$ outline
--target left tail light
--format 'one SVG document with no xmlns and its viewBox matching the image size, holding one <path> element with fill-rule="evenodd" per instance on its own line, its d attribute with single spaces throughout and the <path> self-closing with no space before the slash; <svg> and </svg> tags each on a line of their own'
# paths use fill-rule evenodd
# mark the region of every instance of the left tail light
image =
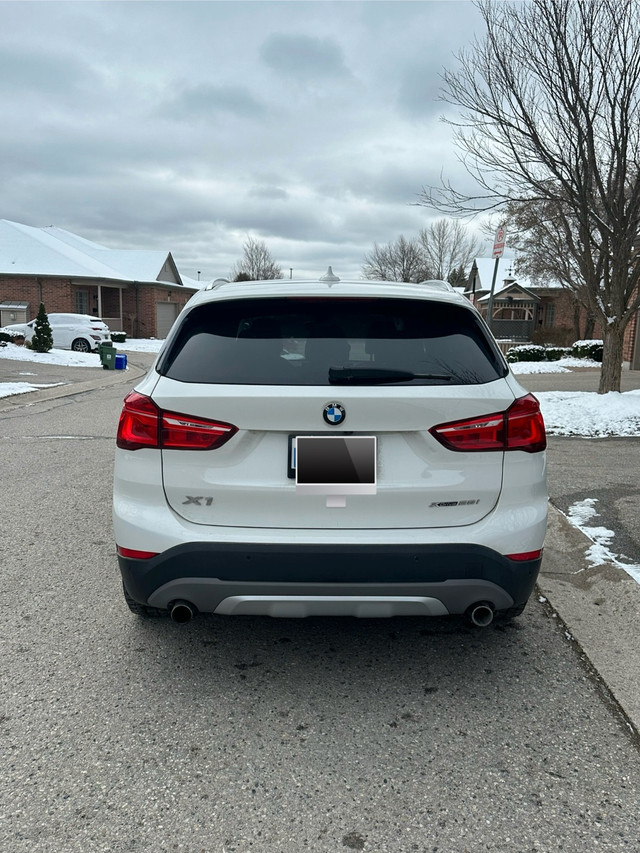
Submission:
<svg viewBox="0 0 640 853">
<path fill-rule="evenodd" d="M 532 393 L 516 400 L 506 411 L 434 426 L 429 431 L 438 441 L 450 450 L 465 452 L 522 450 L 531 453 L 543 451 L 546 447 L 546 436 L 543 418 L 537 398 Z"/>
<path fill-rule="evenodd" d="M 151 398 L 133 391 L 126 396 L 119 421 L 116 444 L 119 448 L 130 450 L 145 448 L 199 450 L 209 450 L 219 448 L 237 432 L 238 428 L 230 424 L 162 410 Z"/>
</svg>

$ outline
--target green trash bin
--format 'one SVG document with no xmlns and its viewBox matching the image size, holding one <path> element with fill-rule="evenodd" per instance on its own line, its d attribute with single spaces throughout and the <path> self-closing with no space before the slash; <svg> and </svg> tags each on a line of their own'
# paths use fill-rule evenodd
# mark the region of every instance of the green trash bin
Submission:
<svg viewBox="0 0 640 853">
<path fill-rule="evenodd" d="M 103 342 L 98 344 L 98 351 L 103 369 L 109 369 L 114 370 L 116 366 L 116 357 L 117 351 L 111 342 Z"/>
</svg>

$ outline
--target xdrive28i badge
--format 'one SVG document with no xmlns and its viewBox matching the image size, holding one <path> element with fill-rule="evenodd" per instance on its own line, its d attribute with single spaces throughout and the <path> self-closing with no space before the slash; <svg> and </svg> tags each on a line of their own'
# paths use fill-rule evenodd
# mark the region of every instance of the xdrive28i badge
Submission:
<svg viewBox="0 0 640 853">
<path fill-rule="evenodd" d="M 329 402 L 324 408 L 323 413 L 323 417 L 326 423 L 330 425 L 341 425 L 346 420 L 346 412 L 343 406 L 337 402 Z"/>
</svg>

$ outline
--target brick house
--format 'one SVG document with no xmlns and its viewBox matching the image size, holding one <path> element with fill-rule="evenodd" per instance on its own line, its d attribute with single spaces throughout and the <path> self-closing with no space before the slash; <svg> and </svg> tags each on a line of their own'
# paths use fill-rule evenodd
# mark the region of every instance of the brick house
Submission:
<svg viewBox="0 0 640 853">
<path fill-rule="evenodd" d="M 29 321 L 36 316 L 40 302 L 44 303 L 48 313 L 66 312 L 89 314 L 101 317 L 113 331 L 123 330 L 131 337 L 164 338 L 185 302 L 200 288 L 199 283 L 180 275 L 171 253 L 159 251 L 110 249 L 53 226 L 41 228 L 0 220 L 0 326 Z"/>
<path fill-rule="evenodd" d="M 572 292 L 558 283 L 537 284 L 521 276 L 516 278 L 513 271 L 514 259 L 500 258 L 494 291 L 493 316 L 493 331 L 497 338 L 507 338 L 517 341 L 530 341 L 568 346 L 576 340 L 586 338 L 602 338 L 601 330 L 597 324 L 589 332 L 585 310 L 576 299 Z M 475 258 L 470 272 L 465 293 L 486 319 L 495 264 L 495 260 L 491 258 Z M 637 313 L 625 330 L 623 357 L 635 369 L 640 369 L 640 324 Z"/>
</svg>

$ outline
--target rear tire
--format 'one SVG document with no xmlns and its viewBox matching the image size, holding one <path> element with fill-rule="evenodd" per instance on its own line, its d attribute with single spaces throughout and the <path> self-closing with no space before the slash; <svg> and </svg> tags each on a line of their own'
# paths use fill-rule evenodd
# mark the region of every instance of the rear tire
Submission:
<svg viewBox="0 0 640 853">
<path fill-rule="evenodd" d="M 152 618 L 165 616 L 169 616 L 169 611 L 142 604 L 131 598 L 123 584 L 123 592 L 126 604 L 131 612 L 138 616 L 146 618 Z"/>
</svg>

